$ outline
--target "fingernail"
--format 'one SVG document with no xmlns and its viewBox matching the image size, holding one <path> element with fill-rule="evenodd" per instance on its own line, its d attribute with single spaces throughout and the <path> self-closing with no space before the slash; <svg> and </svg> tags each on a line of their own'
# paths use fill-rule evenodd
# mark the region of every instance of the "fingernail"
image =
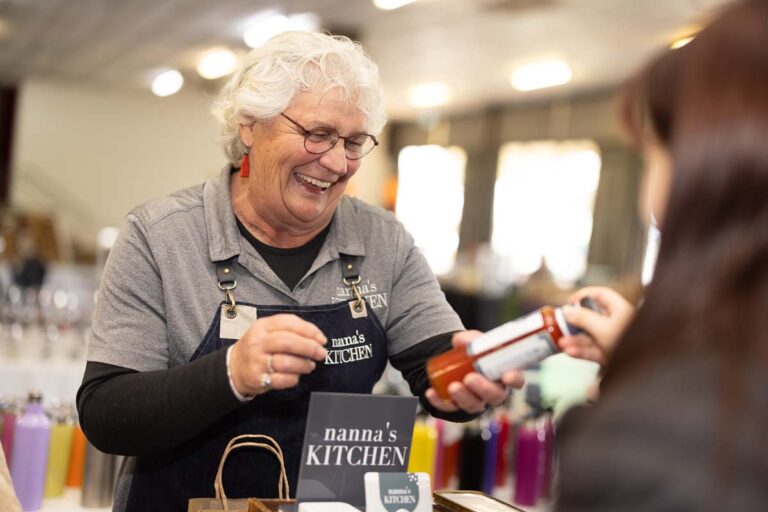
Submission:
<svg viewBox="0 0 768 512">
<path fill-rule="evenodd" d="M 315 339 L 321 343 L 324 344 L 328 343 L 327 342 L 327 338 L 321 333 L 317 335 L 316 335 Z"/>
</svg>

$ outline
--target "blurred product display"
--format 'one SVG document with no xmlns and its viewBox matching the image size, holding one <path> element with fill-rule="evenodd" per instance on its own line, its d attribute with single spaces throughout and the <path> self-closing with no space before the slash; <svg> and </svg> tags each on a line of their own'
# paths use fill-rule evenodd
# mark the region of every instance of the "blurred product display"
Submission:
<svg viewBox="0 0 768 512">
<path fill-rule="evenodd" d="M 72 406 L 58 406 L 50 409 L 51 423 L 51 430 L 49 454 L 47 466 L 44 495 L 47 498 L 60 496 L 64 493 L 65 483 L 72 448 L 73 432 L 73 420 L 74 412 Z"/>
<path fill-rule="evenodd" d="M 89 443 L 86 448 L 85 463 L 82 490 L 82 499 L 81 503 L 84 508 L 96 508 L 107 507 L 111 505 L 113 496 L 118 464 L 118 456 L 101 452 Z"/>
<path fill-rule="evenodd" d="M 23 413 L 16 423 L 12 449 L 11 466 L 11 475 L 15 491 L 23 510 L 27 512 L 40 510 L 42 505 L 50 440 L 51 423 L 43 409 L 42 402 L 42 394 L 33 390 L 29 395 L 28 400 Z"/>
</svg>

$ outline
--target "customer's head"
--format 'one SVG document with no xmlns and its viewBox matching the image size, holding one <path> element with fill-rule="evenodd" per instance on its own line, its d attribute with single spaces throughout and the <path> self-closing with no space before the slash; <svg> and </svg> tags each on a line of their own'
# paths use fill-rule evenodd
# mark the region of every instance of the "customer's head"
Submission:
<svg viewBox="0 0 768 512">
<path fill-rule="evenodd" d="M 633 132 L 645 142 L 645 147 L 669 155 L 671 177 L 669 189 L 654 192 L 666 197 L 662 227 L 662 241 L 655 274 L 643 305 L 606 370 L 606 383 L 620 379 L 647 363 L 662 359 L 673 353 L 709 350 L 732 357 L 768 353 L 765 335 L 768 324 L 768 0 L 750 0 L 734 4 L 688 45 L 663 56 L 650 65 L 630 90 L 630 98 L 641 99 L 647 116 L 630 116 Z M 641 118 L 649 121 L 650 129 L 642 128 Z"/>
<path fill-rule="evenodd" d="M 250 52 L 239 70 L 223 89 L 213 108 L 213 113 L 219 124 L 222 146 L 230 162 L 239 166 L 245 147 L 240 138 L 240 125 L 249 125 L 270 120 L 287 109 L 298 93 L 308 90 L 320 96 L 333 90 L 346 102 L 361 112 L 366 120 L 365 131 L 377 136 L 386 122 L 383 99 L 383 91 L 377 67 L 366 54 L 360 45 L 345 37 L 306 32 L 288 32 L 274 37 L 264 45 Z"/>
</svg>

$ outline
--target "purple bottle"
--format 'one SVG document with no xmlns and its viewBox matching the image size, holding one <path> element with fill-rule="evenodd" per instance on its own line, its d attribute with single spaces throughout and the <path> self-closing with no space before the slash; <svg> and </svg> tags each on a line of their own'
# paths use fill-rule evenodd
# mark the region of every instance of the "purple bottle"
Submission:
<svg viewBox="0 0 768 512">
<path fill-rule="evenodd" d="M 482 491 L 487 494 L 492 495 L 497 477 L 497 473 L 499 437 L 501 429 L 500 423 L 494 419 L 488 421 L 487 429 L 488 441 L 486 446 L 484 462 L 483 485 Z M 484 431 L 484 437 L 486 434 Z"/>
<path fill-rule="evenodd" d="M 518 432 L 516 456 L 516 474 L 514 486 L 514 502 L 519 505 L 534 506 L 539 498 L 544 466 L 542 444 L 535 418 L 529 418 L 520 427 Z"/>
<path fill-rule="evenodd" d="M 50 422 L 42 407 L 42 394 L 38 391 L 32 391 L 21 417 L 17 419 L 12 454 L 11 475 L 15 491 L 24 512 L 29 512 L 40 510 L 42 505 L 49 445 L 50 439 Z"/>
<path fill-rule="evenodd" d="M 546 410 L 541 417 L 537 426 L 539 431 L 539 439 L 543 444 L 542 449 L 544 450 L 543 459 L 543 464 L 542 479 L 539 496 L 546 499 L 551 497 L 552 482 L 554 477 L 555 453 L 555 427 L 552 412 L 551 410 Z"/>
</svg>

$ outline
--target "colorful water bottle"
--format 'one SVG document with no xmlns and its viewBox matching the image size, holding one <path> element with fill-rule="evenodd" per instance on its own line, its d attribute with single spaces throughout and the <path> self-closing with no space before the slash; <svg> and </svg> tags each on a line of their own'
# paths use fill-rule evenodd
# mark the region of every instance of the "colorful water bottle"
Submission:
<svg viewBox="0 0 768 512">
<path fill-rule="evenodd" d="M 3 413 L 2 447 L 9 469 L 11 468 L 12 449 L 14 440 L 14 435 L 17 421 L 22 411 L 22 407 L 16 400 L 7 402 L 4 408 Z"/>
<path fill-rule="evenodd" d="M 50 443 L 46 477 L 44 494 L 45 498 L 61 496 L 64 492 L 65 482 L 69 461 L 73 436 L 73 422 L 71 408 L 65 405 L 52 409 L 52 419 Z"/>
<path fill-rule="evenodd" d="M 432 421 L 420 419 L 415 424 L 413 434 L 411 453 L 408 466 L 408 472 L 423 472 L 430 474 L 430 481 L 434 483 L 434 473 L 437 442 L 437 431 Z"/>
<path fill-rule="evenodd" d="M 541 416 L 537 425 L 539 433 L 539 440 L 542 444 L 543 458 L 542 481 L 540 485 L 539 497 L 543 498 L 551 498 L 551 493 L 552 483 L 554 475 L 555 439 L 555 428 L 552 411 L 546 409 Z"/>
<path fill-rule="evenodd" d="M 459 458 L 459 489 L 468 490 L 482 491 L 483 480 L 484 476 L 484 462 L 485 446 L 488 439 L 484 439 L 482 430 L 477 422 L 475 421 L 468 424 L 461 442 Z"/>
<path fill-rule="evenodd" d="M 31 391 L 22 415 L 16 423 L 11 461 L 11 475 L 15 490 L 23 511 L 28 512 L 36 511 L 41 509 L 43 496 L 50 439 L 50 422 L 42 407 L 42 394 L 38 391 Z"/>
<path fill-rule="evenodd" d="M 485 427 L 486 432 L 485 436 L 488 440 L 485 447 L 483 484 L 483 492 L 492 496 L 495 486 L 498 455 L 499 435 L 501 430 L 500 424 L 494 419 L 490 419 Z"/>
<path fill-rule="evenodd" d="M 87 440 L 77 421 L 75 421 L 73 432 L 71 448 L 67 473 L 65 483 L 67 487 L 73 487 L 78 488 L 82 487 L 86 452 Z"/>
<path fill-rule="evenodd" d="M 542 473 L 544 467 L 542 450 L 535 418 L 530 417 L 520 427 L 518 431 L 515 467 L 516 471 L 514 490 L 514 503 L 525 506 L 534 506 L 539 498 Z"/>
<path fill-rule="evenodd" d="M 111 506 L 114 490 L 117 465 L 117 456 L 105 453 L 100 451 L 88 442 L 86 449 L 86 456 L 82 490 L 81 497 L 81 505 L 85 508 L 99 508 Z"/>
<path fill-rule="evenodd" d="M 510 432 L 510 422 L 506 413 L 500 413 L 497 418 L 500 430 L 499 433 L 498 450 L 495 486 L 500 487 L 505 486 L 508 472 L 508 464 L 510 448 L 511 443 L 509 442 Z"/>
</svg>

